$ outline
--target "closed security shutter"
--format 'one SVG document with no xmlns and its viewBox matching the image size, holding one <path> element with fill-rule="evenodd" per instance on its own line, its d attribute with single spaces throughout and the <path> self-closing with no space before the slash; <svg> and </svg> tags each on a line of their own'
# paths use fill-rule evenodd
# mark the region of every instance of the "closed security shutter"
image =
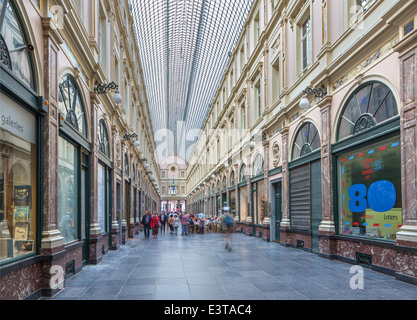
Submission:
<svg viewBox="0 0 417 320">
<path fill-rule="evenodd" d="M 322 219 L 322 200 L 321 177 L 321 161 L 316 161 L 311 163 L 311 199 L 311 217 L 312 239 L 312 250 L 315 254 L 319 251 L 318 244 L 318 235 L 319 227 L 321 223 Z"/>
<path fill-rule="evenodd" d="M 311 226 L 310 215 L 310 172 L 309 163 L 307 165 L 291 169 L 290 174 L 290 210 L 291 228 L 294 229 L 310 230 Z"/>
</svg>

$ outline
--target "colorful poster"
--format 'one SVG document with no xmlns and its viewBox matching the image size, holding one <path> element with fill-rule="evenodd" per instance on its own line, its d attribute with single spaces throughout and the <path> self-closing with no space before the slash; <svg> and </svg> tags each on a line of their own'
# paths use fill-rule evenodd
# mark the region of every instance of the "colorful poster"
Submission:
<svg viewBox="0 0 417 320">
<path fill-rule="evenodd" d="M 14 221 L 17 222 L 28 222 L 29 208 L 28 206 L 17 206 L 16 208 L 15 206 Z"/>
<path fill-rule="evenodd" d="M 340 233 L 358 236 L 375 237 L 394 240 L 402 224 L 401 181 L 401 150 L 398 136 L 342 155 L 338 157 L 339 181 L 339 201 Z"/>
</svg>

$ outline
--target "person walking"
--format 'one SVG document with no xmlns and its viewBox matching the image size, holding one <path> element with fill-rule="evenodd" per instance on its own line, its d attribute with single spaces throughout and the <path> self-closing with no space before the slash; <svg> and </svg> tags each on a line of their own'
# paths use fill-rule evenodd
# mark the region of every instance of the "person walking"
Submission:
<svg viewBox="0 0 417 320">
<path fill-rule="evenodd" d="M 199 232 L 200 234 L 204 234 L 205 220 L 201 217 L 200 216 L 199 225 Z"/>
<path fill-rule="evenodd" d="M 161 213 L 160 217 L 159 215 L 160 223 L 161 233 L 164 232 L 165 234 L 166 221 L 165 217 L 165 213 Z"/>
<path fill-rule="evenodd" d="M 171 214 L 168 219 L 168 225 L 170 230 L 170 234 L 173 234 L 174 229 L 173 225 L 174 221 L 174 218 L 172 214 Z"/>
<path fill-rule="evenodd" d="M 144 233 L 145 239 L 150 237 L 149 236 L 151 227 L 151 217 L 149 211 L 146 211 L 145 214 L 142 219 L 142 223 L 144 227 Z"/>
<path fill-rule="evenodd" d="M 182 231 L 181 235 L 189 235 L 188 224 L 189 220 L 189 216 L 185 213 L 182 216 L 181 214 L 181 219 L 180 217 L 182 227 Z"/>
<path fill-rule="evenodd" d="M 174 219 L 173 217 L 173 226 L 174 234 L 177 235 L 178 231 L 178 229 L 181 223 L 179 218 L 178 215 L 175 215 Z"/>
<path fill-rule="evenodd" d="M 151 222 L 150 227 L 151 225 L 152 231 L 153 239 L 156 239 L 158 234 L 159 225 L 160 223 L 159 218 L 156 213 L 153 213 L 152 215 Z"/>
<path fill-rule="evenodd" d="M 235 228 L 235 221 L 233 217 L 230 214 L 229 209 L 228 211 L 226 207 L 223 214 L 221 217 L 221 228 L 222 230 L 225 234 L 226 238 L 225 249 L 230 251 L 232 250 L 231 239 L 231 233 L 234 232 Z"/>
</svg>

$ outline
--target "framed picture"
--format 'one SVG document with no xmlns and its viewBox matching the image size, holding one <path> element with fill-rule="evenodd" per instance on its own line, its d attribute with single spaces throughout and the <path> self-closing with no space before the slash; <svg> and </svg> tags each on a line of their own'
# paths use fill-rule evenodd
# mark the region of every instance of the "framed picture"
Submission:
<svg viewBox="0 0 417 320">
<path fill-rule="evenodd" d="M 25 202 L 23 203 L 27 203 L 30 201 L 31 195 L 31 186 L 15 186 L 14 189 L 14 201 L 20 203 Z"/>
<path fill-rule="evenodd" d="M 16 226 L 15 228 L 15 232 L 14 239 L 17 240 L 27 240 L 28 234 L 28 225 L 24 225 L 22 226 Z"/>
<path fill-rule="evenodd" d="M 27 222 L 28 220 L 29 211 L 29 207 L 27 206 L 17 206 L 15 207 L 14 220 L 16 222 Z"/>
</svg>

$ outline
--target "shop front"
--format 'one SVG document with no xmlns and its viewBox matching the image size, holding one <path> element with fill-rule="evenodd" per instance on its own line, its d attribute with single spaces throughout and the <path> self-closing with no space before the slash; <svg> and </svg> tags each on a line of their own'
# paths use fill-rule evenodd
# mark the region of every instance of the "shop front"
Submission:
<svg viewBox="0 0 417 320">
<path fill-rule="evenodd" d="M 37 96 L 36 92 L 37 88 L 33 70 L 33 58 L 30 50 L 18 48 L 29 41 L 21 25 L 20 19 L 14 4 L 4 0 L 0 6 L 0 40 L 1 44 L 0 83 L 0 186 L 0 266 L 1 282 L 8 277 L 8 273 L 14 270 L 12 264 L 16 261 L 36 255 L 39 251 L 40 213 L 41 204 L 39 200 L 41 193 L 40 169 L 42 161 L 41 153 L 41 126 L 43 119 L 45 105 L 42 98 Z M 9 293 L 5 291 L 6 297 Z"/>
<path fill-rule="evenodd" d="M 316 253 L 319 251 L 318 236 L 319 226 L 322 220 L 321 174 L 320 148 L 321 146 L 319 133 L 317 128 L 311 121 L 305 121 L 299 128 L 295 136 L 292 146 L 292 160 L 289 164 L 289 191 L 290 221 L 291 229 L 287 231 L 291 246 Z"/>
<path fill-rule="evenodd" d="M 391 274 L 401 268 L 396 262 L 395 256 L 401 256 L 405 253 L 395 245 L 397 238 L 403 224 L 402 171 L 400 120 L 398 106 L 393 92 L 388 85 L 380 81 L 367 81 L 350 93 L 343 106 L 337 122 L 336 141 L 332 146 L 333 165 L 335 169 L 334 177 L 335 193 L 334 217 L 337 234 L 333 240 L 337 245 L 331 255 L 337 258 L 348 262 L 364 264 L 377 270 Z"/>
<path fill-rule="evenodd" d="M 82 253 L 82 263 L 85 264 L 89 262 L 89 247 L 90 205 L 89 201 L 90 197 L 89 169 L 90 155 L 90 144 L 88 140 L 86 115 L 86 111 L 84 101 L 80 87 L 73 76 L 69 74 L 65 74 L 61 79 L 59 86 L 59 118 L 60 128 L 58 142 L 58 228 L 64 239 L 64 244 L 67 251 L 78 251 L 80 246 Z M 75 273 L 80 266 L 78 261 L 73 260 L 67 263 L 66 268 L 71 269 L 71 273 Z"/>
</svg>

